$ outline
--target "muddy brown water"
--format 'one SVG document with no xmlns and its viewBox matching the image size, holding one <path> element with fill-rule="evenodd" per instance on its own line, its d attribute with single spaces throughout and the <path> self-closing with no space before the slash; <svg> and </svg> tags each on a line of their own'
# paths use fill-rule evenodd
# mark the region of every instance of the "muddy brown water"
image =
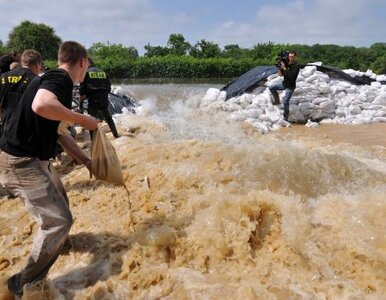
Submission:
<svg viewBox="0 0 386 300">
<path fill-rule="evenodd" d="M 108 133 L 120 159 L 125 182 L 131 195 L 128 202 L 125 189 L 89 178 L 87 170 L 65 156 L 62 166 L 57 166 L 68 192 L 74 223 L 70 233 L 71 249 L 58 258 L 43 285 L 34 285 L 26 289 L 26 299 L 381 299 L 386 297 L 386 226 L 386 153 L 385 124 L 359 125 L 354 126 L 325 124 L 317 128 L 308 128 L 298 125 L 262 135 L 249 129 L 228 124 L 223 120 L 197 112 L 192 94 L 178 89 L 178 98 L 193 100 L 171 103 L 161 112 L 154 95 L 148 97 L 152 103 L 143 115 L 117 117 L 117 125 L 122 137 L 115 139 Z M 21 200 L 3 196 L 0 200 L 0 299 L 8 299 L 4 279 L 21 269 L 25 263 L 38 226 L 25 209 Z M 88 151 L 88 135 L 78 135 L 78 142 Z M 168 98 L 169 89 L 162 94 L 163 85 L 160 98 Z M 130 87 L 135 92 L 144 87 Z"/>
</svg>

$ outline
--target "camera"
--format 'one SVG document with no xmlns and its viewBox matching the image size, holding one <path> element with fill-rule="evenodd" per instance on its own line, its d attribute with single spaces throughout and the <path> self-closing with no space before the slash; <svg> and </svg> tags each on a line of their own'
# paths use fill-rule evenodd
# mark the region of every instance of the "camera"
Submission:
<svg viewBox="0 0 386 300">
<path fill-rule="evenodd" d="M 283 61 L 285 65 L 287 68 L 289 61 L 289 51 L 287 50 L 283 51 L 281 51 L 278 56 L 277 60 L 276 65 L 277 68 L 281 68 L 281 64 Z"/>
</svg>

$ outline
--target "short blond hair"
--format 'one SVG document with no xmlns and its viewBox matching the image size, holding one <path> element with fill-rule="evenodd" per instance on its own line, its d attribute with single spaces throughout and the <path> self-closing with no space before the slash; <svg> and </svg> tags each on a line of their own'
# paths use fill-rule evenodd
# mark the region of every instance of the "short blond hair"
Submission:
<svg viewBox="0 0 386 300">
<path fill-rule="evenodd" d="M 62 43 L 59 49 L 58 54 L 58 60 L 59 64 L 68 64 L 71 66 L 75 65 L 79 60 L 83 59 L 88 57 L 87 51 L 84 46 L 83 46 L 77 42 L 73 41 L 67 41 Z"/>
<path fill-rule="evenodd" d="M 31 49 L 28 49 L 24 50 L 21 56 L 21 62 L 22 66 L 27 66 L 29 67 L 36 66 L 40 63 L 42 62 L 42 58 L 39 52 L 35 50 Z"/>
</svg>

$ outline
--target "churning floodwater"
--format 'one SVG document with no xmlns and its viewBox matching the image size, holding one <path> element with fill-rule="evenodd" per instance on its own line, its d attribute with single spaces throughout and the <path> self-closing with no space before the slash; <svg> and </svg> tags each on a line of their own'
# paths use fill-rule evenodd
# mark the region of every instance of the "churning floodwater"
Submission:
<svg viewBox="0 0 386 300">
<path fill-rule="evenodd" d="M 24 299 L 386 299 L 386 147 L 385 124 L 359 125 L 341 125 L 325 124 L 318 128 L 309 128 L 299 125 L 274 131 L 263 135 L 250 126 L 227 122 L 223 114 L 209 114 L 200 109 L 200 102 L 209 88 L 223 86 L 212 84 L 125 84 L 118 87 L 141 104 L 137 115 L 123 114 L 114 116 L 121 136 L 116 140 L 108 133 L 120 159 L 126 184 L 130 193 L 129 200 L 125 189 L 89 178 L 85 168 L 72 163 L 68 156 L 57 168 L 67 189 L 75 221 L 70 233 L 71 249 L 61 255 L 50 271 L 47 282 L 42 285 L 29 287 Z M 37 225 L 25 209 L 20 199 L 9 199 L 5 194 L 0 200 L 0 270 L 3 280 L 19 270 L 25 264 Z M 89 135 L 78 130 L 78 141 L 85 151 L 89 151 Z M 6 289 L 2 285 L 0 292 L 7 299 Z"/>
</svg>

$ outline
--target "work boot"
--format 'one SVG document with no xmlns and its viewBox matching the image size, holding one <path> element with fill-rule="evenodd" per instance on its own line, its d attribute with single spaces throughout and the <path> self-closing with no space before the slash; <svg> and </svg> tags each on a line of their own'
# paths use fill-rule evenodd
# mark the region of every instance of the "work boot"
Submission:
<svg viewBox="0 0 386 300">
<path fill-rule="evenodd" d="M 7 282 L 8 284 L 8 290 L 14 294 L 16 296 L 22 296 L 23 292 L 23 288 L 21 285 L 20 279 L 21 275 L 18 273 L 9 278 Z"/>
<path fill-rule="evenodd" d="M 283 118 L 284 116 L 284 120 L 288 121 L 289 113 L 289 111 L 284 111 Z"/>
<path fill-rule="evenodd" d="M 273 98 L 272 104 L 275 105 L 280 105 L 280 100 L 277 98 L 273 96 L 272 98 Z"/>
</svg>

